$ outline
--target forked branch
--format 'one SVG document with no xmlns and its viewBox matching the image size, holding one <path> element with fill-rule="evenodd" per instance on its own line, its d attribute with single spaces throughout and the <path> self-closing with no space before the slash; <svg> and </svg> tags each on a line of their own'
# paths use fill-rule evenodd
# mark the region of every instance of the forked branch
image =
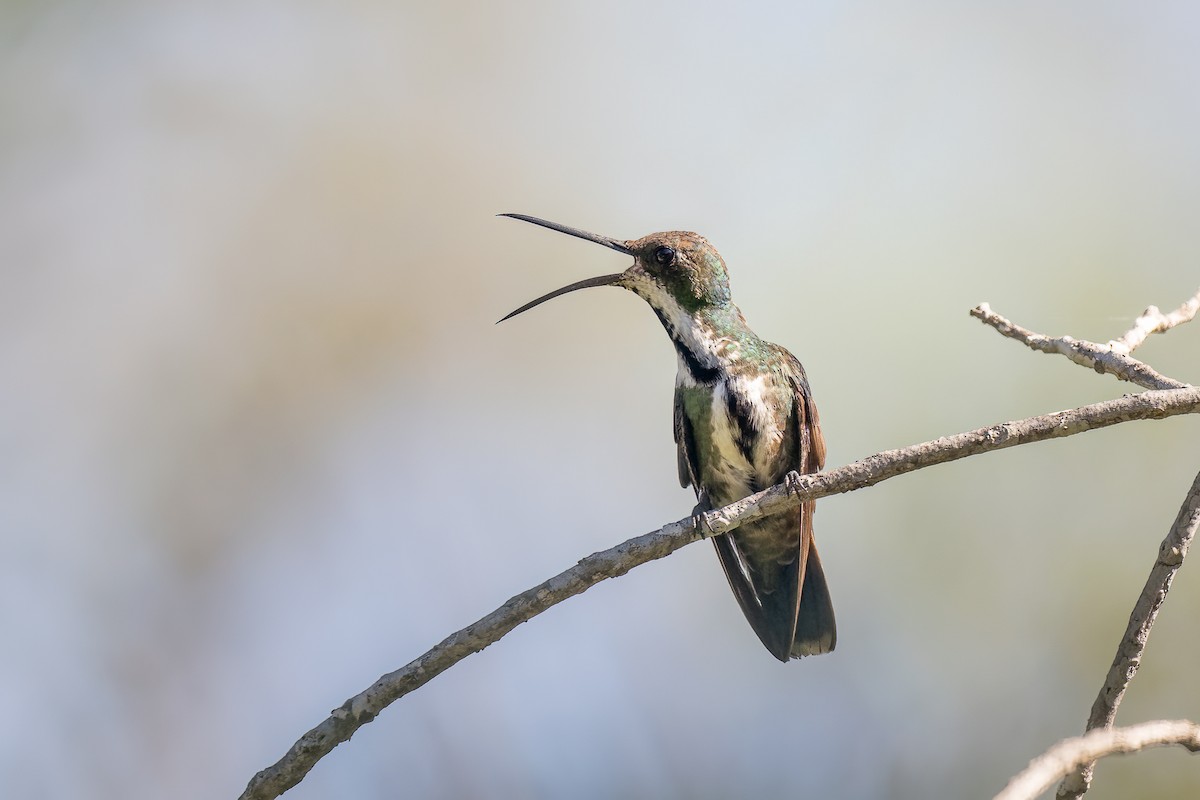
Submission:
<svg viewBox="0 0 1200 800">
<path fill-rule="evenodd" d="M 1128 354 L 1142 344 L 1150 334 L 1165 332 L 1176 326 L 1192 320 L 1200 309 L 1200 289 L 1196 294 L 1184 302 L 1178 309 L 1166 314 L 1162 313 L 1156 306 L 1151 305 L 1136 319 L 1134 325 L 1121 337 L 1108 343 L 1111 350 L 1117 353 Z"/>
<path fill-rule="evenodd" d="M 1173 579 L 1183 561 L 1200 525 L 1200 474 L 1197 474 L 1170 530 L 1160 546 L 1156 560 L 1135 605 L 1105 681 L 1093 705 L 1086 727 L 1088 731 L 1112 726 L 1119 705 L 1129 684 L 1138 670 L 1151 628 L 1165 600 Z M 1058 790 L 1057 797 L 1061 800 L 1078 798 L 1089 789 L 1095 764 L 1084 762 L 1067 776 Z"/>
<path fill-rule="evenodd" d="M 969 313 L 1006 337 L 1014 339 L 1037 351 L 1063 355 L 1075 363 L 1092 369 L 1101 374 L 1106 373 L 1149 389 L 1177 388 L 1188 385 L 1162 375 L 1145 363 L 1133 358 L 1127 352 L 1119 352 L 1108 346 L 1067 336 L 1049 337 L 1029 330 L 992 311 L 988 303 L 982 303 Z"/>
<path fill-rule="evenodd" d="M 1118 645 L 1116 654 L 1092 708 L 1085 730 L 1110 729 L 1123 696 L 1138 669 L 1153 624 L 1200 523 L 1200 477 L 1199 473 L 1186 496 L 1174 523 L 1160 547 L 1157 558 L 1130 615 L 1125 633 Z M 1074 362 L 1143 386 L 1156 387 L 1186 385 L 1161 375 L 1145 364 L 1129 355 L 1152 333 L 1164 332 L 1195 317 L 1200 305 L 1200 291 L 1170 314 L 1164 314 L 1153 306 L 1148 307 L 1125 334 L 1105 345 L 1065 337 L 1051 338 L 1028 330 L 991 311 L 986 302 L 970 312 L 1005 336 L 1019 340 L 1035 350 L 1065 355 Z M 1085 759 L 1062 773 L 1065 777 L 1057 792 L 1057 800 L 1076 800 L 1089 790 L 1096 764 L 1093 759 Z"/>
</svg>

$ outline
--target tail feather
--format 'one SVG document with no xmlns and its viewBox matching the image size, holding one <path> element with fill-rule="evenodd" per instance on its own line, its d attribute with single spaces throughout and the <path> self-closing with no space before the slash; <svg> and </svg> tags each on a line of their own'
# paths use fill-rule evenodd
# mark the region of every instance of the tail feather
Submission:
<svg viewBox="0 0 1200 800">
<path fill-rule="evenodd" d="M 747 620 L 766 648 L 780 661 L 832 652 L 836 643 L 836 625 L 829 589 L 811 532 L 811 505 L 801 510 L 801 539 L 797 558 L 786 564 L 771 563 L 772 575 L 763 575 L 764 565 L 760 560 L 752 570 L 736 541 L 729 534 L 713 537 L 714 544 L 732 590 Z"/>
<path fill-rule="evenodd" d="M 805 574 L 805 580 L 801 592 L 799 611 L 794 638 L 790 652 L 792 658 L 832 652 L 836 644 L 836 625 L 831 597 L 818 554 L 814 543 L 810 543 Z"/>
</svg>

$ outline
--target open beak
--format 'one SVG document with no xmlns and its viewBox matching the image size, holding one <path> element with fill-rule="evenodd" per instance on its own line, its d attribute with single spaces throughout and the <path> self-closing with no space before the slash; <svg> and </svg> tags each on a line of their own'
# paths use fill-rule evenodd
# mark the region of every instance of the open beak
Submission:
<svg viewBox="0 0 1200 800">
<path fill-rule="evenodd" d="M 524 221 L 579 238 L 594 242 L 628 255 L 633 255 L 626 242 L 602 236 L 526 215 L 505 213 L 498 215 Z M 599 286 L 617 285 L 624 273 L 617 273 L 582 280 L 553 291 L 525 304 L 499 320 L 498 324 L 558 296 L 581 289 Z"/>
</svg>

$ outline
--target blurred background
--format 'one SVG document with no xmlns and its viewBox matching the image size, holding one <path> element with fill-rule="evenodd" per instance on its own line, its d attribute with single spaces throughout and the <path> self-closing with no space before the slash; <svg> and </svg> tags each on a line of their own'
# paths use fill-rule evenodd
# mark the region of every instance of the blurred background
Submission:
<svg viewBox="0 0 1200 800">
<path fill-rule="evenodd" d="M 729 263 L 735 297 L 758 334 L 788 346 L 808 367 L 834 465 L 945 434 L 1119 396 L 1135 387 L 1023 349 L 967 317 L 979 301 L 1038 331 L 1108 341 L 1149 303 L 1172 308 L 1197 289 L 1200 246 L 1200 8 L 1112 3 L 475 3 L 129 0 L 112 3 L 8 2 L 0 13 L 0 747 L 0 783 L 7 798 L 229 798 L 349 695 L 576 559 L 688 514 L 694 498 L 677 484 L 670 409 L 676 359 L 653 314 L 631 294 L 607 289 L 575 294 L 497 327 L 501 315 L 560 284 L 627 267 L 623 255 L 495 215 L 521 211 L 625 239 L 674 228 L 705 233 Z M 1198 466 L 1195 419 L 1132 424 L 928 470 L 820 503 L 816 528 L 840 623 L 836 654 L 783 665 L 770 658 L 743 620 L 709 545 L 701 543 L 560 605 L 396 704 L 319 764 L 289 798 L 470 798 L 989 797 L 1038 752 L 1081 728 L 1156 551 Z M 1118 721 L 1200 716 L 1195 625 L 1200 575 L 1184 566 Z M 1195 798 L 1200 772 L 1181 750 L 1104 762 L 1092 798 Z M 1153 339 L 1139 353 L 1164 373 L 1195 381 L 1200 326 Z"/>
</svg>

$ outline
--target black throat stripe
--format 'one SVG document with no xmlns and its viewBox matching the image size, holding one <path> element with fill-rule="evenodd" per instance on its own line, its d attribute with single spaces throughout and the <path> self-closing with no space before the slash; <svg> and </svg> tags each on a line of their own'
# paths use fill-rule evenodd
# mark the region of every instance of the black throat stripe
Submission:
<svg viewBox="0 0 1200 800">
<path fill-rule="evenodd" d="M 697 383 L 707 385 L 712 385 L 721 377 L 721 368 L 706 365 L 701 359 L 682 339 L 660 309 L 652 307 L 656 315 L 667 332 L 693 380 Z"/>
</svg>

